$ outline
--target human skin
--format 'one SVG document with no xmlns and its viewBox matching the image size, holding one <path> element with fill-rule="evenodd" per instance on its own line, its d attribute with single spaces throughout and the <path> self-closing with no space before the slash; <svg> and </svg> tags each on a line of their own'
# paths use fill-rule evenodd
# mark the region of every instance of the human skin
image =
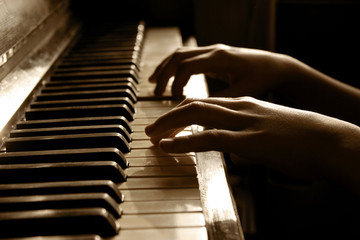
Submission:
<svg viewBox="0 0 360 240">
<path fill-rule="evenodd" d="M 155 94 L 161 95 L 170 77 L 175 76 L 172 88 L 173 95 L 178 97 L 182 95 L 182 89 L 192 74 L 203 73 L 213 76 L 229 84 L 229 88 L 216 95 L 235 97 L 231 98 L 186 99 L 179 106 L 162 116 L 146 128 L 146 133 L 151 137 L 151 141 L 167 152 L 181 152 L 214 150 L 231 153 L 241 159 L 251 163 L 262 164 L 297 178 L 310 179 L 325 177 L 337 180 L 360 194 L 360 165 L 358 157 L 360 150 L 360 114 L 356 114 L 356 106 L 360 106 L 360 91 L 326 75 L 289 56 L 260 50 L 230 47 L 223 45 L 215 45 L 207 47 L 188 49 L 180 49 L 163 61 L 148 80 L 156 83 Z M 304 110 L 282 106 L 253 98 L 270 91 L 277 91 Z M 206 131 L 189 136 L 175 137 L 177 133 L 190 124 L 197 124 L 207 127 Z M 241 163 L 234 158 L 234 163 Z"/>
<path fill-rule="evenodd" d="M 150 82 L 156 83 L 155 95 L 161 95 L 164 91 L 170 77 L 175 77 L 172 87 L 173 96 L 178 97 L 182 96 L 183 88 L 188 81 L 191 75 L 201 73 L 215 77 L 221 81 L 226 82 L 230 87 L 214 94 L 214 96 L 231 97 L 247 96 L 258 97 L 262 96 L 268 92 L 275 91 L 302 109 L 306 109 L 342 119 L 360 125 L 360 115 L 354 110 L 354 106 L 360 106 L 360 90 L 339 81 L 318 71 L 290 56 L 261 50 L 253 49 L 232 47 L 221 44 L 217 44 L 205 47 L 189 48 L 180 48 L 164 60 L 157 68 L 149 79 Z"/>
</svg>

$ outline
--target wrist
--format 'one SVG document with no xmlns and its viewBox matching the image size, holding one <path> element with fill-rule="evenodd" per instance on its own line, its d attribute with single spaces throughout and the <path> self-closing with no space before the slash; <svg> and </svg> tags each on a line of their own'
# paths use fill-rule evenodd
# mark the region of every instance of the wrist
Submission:
<svg viewBox="0 0 360 240">
<path fill-rule="evenodd" d="M 352 124 L 348 123 L 348 125 L 341 128 L 341 132 L 338 136 L 338 146 L 335 151 L 331 151 L 331 149 L 328 151 L 332 152 L 328 160 L 322 159 L 325 164 L 323 167 L 323 174 L 327 177 L 339 182 L 343 184 L 356 193 L 360 194 L 360 127 Z"/>
<path fill-rule="evenodd" d="M 303 63 L 296 59 L 288 55 L 282 54 L 277 54 L 278 61 L 276 61 L 278 65 L 276 69 L 277 69 L 278 73 L 277 74 L 277 80 L 275 80 L 274 90 L 278 91 L 280 93 L 285 93 L 293 91 L 293 86 L 302 85 L 304 81 L 300 80 L 303 79 L 304 74 Z"/>
</svg>

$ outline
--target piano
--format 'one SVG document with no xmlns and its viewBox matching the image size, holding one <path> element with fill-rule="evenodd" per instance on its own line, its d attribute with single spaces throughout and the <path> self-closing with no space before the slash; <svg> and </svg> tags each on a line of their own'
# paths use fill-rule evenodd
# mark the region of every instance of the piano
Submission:
<svg viewBox="0 0 360 240">
<path fill-rule="evenodd" d="M 171 99 L 169 92 L 163 97 L 153 97 L 153 87 L 147 79 L 159 62 L 183 43 L 177 27 L 148 27 L 141 21 L 87 22 L 72 12 L 70 1 L 31 0 L 22 2 L 0 0 L 0 55 L 0 110 L 0 239 L 110 239 L 114 240 L 133 239 L 194 239 L 244 239 L 240 221 L 227 179 L 226 167 L 221 153 L 211 152 L 176 154 L 167 154 L 152 145 L 144 132 L 144 127 L 179 103 Z M 206 96 L 206 87 L 202 76 L 194 76 L 185 90 L 188 96 Z M 190 134 L 203 129 L 199 126 L 189 126 L 180 134 Z"/>
</svg>

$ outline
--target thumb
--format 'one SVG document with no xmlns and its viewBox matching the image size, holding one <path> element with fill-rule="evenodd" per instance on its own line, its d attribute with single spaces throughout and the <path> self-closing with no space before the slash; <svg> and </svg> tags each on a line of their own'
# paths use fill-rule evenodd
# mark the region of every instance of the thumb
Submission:
<svg viewBox="0 0 360 240">
<path fill-rule="evenodd" d="M 159 145 L 162 150 L 166 152 L 173 153 L 200 152 L 214 150 L 216 151 L 229 152 L 233 151 L 230 143 L 234 143 L 233 139 L 232 132 L 227 130 L 220 130 L 212 129 L 214 130 L 209 130 L 191 135 L 183 136 L 172 138 L 165 138 L 160 141 Z"/>
</svg>

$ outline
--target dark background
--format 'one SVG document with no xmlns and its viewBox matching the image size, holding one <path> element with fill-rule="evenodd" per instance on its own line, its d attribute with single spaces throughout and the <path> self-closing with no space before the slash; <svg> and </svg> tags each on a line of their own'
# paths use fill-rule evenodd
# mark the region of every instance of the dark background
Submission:
<svg viewBox="0 0 360 240">
<path fill-rule="evenodd" d="M 142 0 L 130 1 L 108 0 L 79 0 L 71 2 L 76 11 L 90 20 L 96 22 L 105 19 L 112 19 L 116 21 L 128 21 L 141 19 L 145 21 L 148 26 L 180 26 L 184 39 L 191 35 L 197 36 L 198 45 L 207 45 L 217 43 L 223 43 L 235 46 L 260 48 L 269 50 L 265 43 L 266 39 L 261 33 L 265 31 L 262 22 L 268 22 L 262 16 L 267 10 L 267 3 L 272 0 L 226 0 L 222 1 L 210 0 Z M 359 40 L 360 0 L 278 0 L 276 6 L 276 15 L 274 27 L 275 31 L 275 43 L 272 50 L 291 55 L 324 72 L 338 79 L 360 87 L 360 81 L 356 80 L 358 56 L 360 52 Z"/>
</svg>

